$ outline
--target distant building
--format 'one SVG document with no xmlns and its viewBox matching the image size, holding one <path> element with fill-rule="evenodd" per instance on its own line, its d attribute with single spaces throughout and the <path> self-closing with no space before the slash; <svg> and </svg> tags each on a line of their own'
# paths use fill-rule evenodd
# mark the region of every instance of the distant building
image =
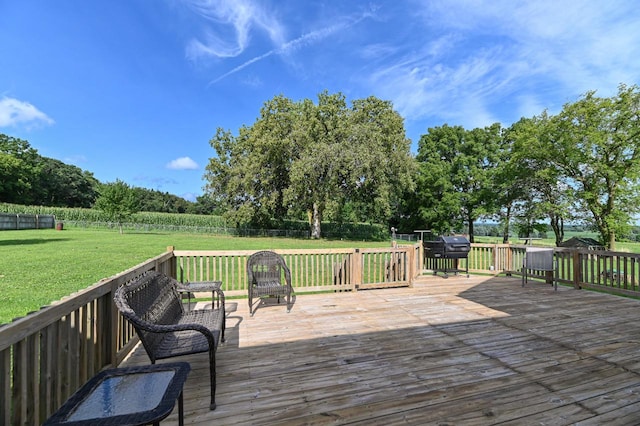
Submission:
<svg viewBox="0 0 640 426">
<path fill-rule="evenodd" d="M 586 237 L 573 237 L 565 241 L 560 244 L 560 247 L 581 248 L 586 248 L 592 250 L 604 250 L 605 246 L 598 241 L 592 238 Z"/>
</svg>

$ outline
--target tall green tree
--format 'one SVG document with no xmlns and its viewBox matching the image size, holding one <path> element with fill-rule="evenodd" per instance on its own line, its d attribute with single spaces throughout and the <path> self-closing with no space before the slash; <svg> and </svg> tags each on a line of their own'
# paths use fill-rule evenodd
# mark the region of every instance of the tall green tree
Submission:
<svg viewBox="0 0 640 426">
<path fill-rule="evenodd" d="M 115 182 L 104 184 L 100 190 L 100 195 L 95 204 L 95 208 L 104 212 L 110 220 L 114 221 L 118 225 L 120 233 L 123 234 L 123 225 L 133 214 L 138 212 L 139 208 L 135 191 L 128 184 L 118 179 Z"/>
<path fill-rule="evenodd" d="M 511 126 L 506 132 L 505 140 L 509 145 L 508 159 L 503 165 L 503 170 L 510 171 L 499 180 L 503 184 L 504 192 L 510 196 L 511 203 L 500 200 L 504 210 L 505 206 L 513 207 L 513 213 L 524 231 L 524 236 L 529 236 L 528 232 L 546 227 L 541 221 L 547 221 L 554 232 L 556 245 L 560 245 L 564 238 L 564 220 L 570 221 L 575 219 L 574 194 L 559 171 L 549 160 L 546 145 L 541 142 L 550 125 L 551 119 L 545 111 L 538 116 L 531 118 L 523 118 Z"/>
<path fill-rule="evenodd" d="M 324 218 L 336 219 L 341 217 L 347 204 L 356 209 L 359 215 L 367 215 L 370 220 L 388 220 L 400 191 L 393 192 L 396 186 L 412 186 L 409 141 L 405 138 L 402 120 L 389 103 L 372 98 L 354 101 L 352 107 L 348 107 L 345 98 L 341 93 L 331 94 L 325 91 L 318 95 L 318 104 L 306 99 L 296 103 L 280 95 L 265 103 L 256 122 L 251 127 L 241 127 L 238 137 L 219 128 L 211 143 L 217 155 L 209 161 L 205 175 L 207 194 L 229 208 L 230 214 L 237 224 L 256 224 L 264 227 L 281 218 L 300 218 L 306 215 L 309 220 L 312 238 L 321 238 L 321 223 Z"/>
<path fill-rule="evenodd" d="M 341 93 L 331 94 L 324 92 L 318 96 L 317 105 L 308 100 L 301 103 L 302 113 L 296 124 L 294 136 L 299 153 L 292 164 L 290 179 L 291 183 L 287 191 L 287 201 L 295 212 L 306 211 L 309 218 L 311 238 L 321 238 L 321 223 L 327 210 L 336 212 L 348 197 L 349 171 L 347 167 L 349 153 L 358 148 L 348 145 L 348 115 L 345 97 Z"/>
<path fill-rule="evenodd" d="M 350 173 L 349 178 L 350 186 L 348 190 L 349 201 L 355 204 L 359 221 L 372 221 L 376 223 L 387 223 L 399 205 L 404 191 L 412 191 L 416 188 L 413 177 L 417 168 L 416 160 L 410 153 L 411 141 L 406 138 L 403 118 L 393 108 L 391 102 L 370 97 L 354 101 L 349 116 L 349 144 L 357 149 L 346 150 L 346 168 Z"/>
<path fill-rule="evenodd" d="M 615 249 L 616 236 L 625 234 L 629 228 L 632 216 L 638 212 L 640 203 L 640 89 L 636 86 L 619 85 L 618 94 L 609 98 L 598 97 L 594 91 L 589 92 L 576 102 L 566 104 L 541 136 L 544 151 L 547 155 L 547 159 L 560 173 L 574 192 L 580 209 L 589 213 L 605 245 L 610 249 Z"/>
<path fill-rule="evenodd" d="M 460 126 L 451 127 L 447 125 L 430 129 L 420 139 L 417 159 L 420 164 L 420 186 L 418 190 L 422 217 L 427 228 L 439 233 L 445 233 L 461 229 L 463 225 L 467 225 L 470 241 L 474 242 L 474 223 L 479 217 L 493 212 L 496 207 L 494 175 L 498 162 L 498 151 L 501 134 L 501 126 L 497 123 L 484 129 L 479 128 L 469 131 Z"/>
</svg>

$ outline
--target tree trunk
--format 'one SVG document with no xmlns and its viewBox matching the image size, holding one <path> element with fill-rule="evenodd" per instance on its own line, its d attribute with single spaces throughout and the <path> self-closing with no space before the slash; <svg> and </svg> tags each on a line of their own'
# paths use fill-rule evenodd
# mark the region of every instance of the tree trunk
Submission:
<svg viewBox="0 0 640 426">
<path fill-rule="evenodd" d="M 564 238 L 563 217 L 557 214 L 550 214 L 550 223 L 555 235 L 555 243 L 558 248 L 562 242 Z"/>
<path fill-rule="evenodd" d="M 511 208 L 511 204 L 509 204 L 506 209 L 505 220 L 504 218 L 503 239 L 503 244 L 507 244 L 509 242 L 510 222 Z"/>
<path fill-rule="evenodd" d="M 322 213 L 318 203 L 313 203 L 313 211 L 311 221 L 311 239 L 317 239 L 321 238 L 321 217 Z"/>
<path fill-rule="evenodd" d="M 473 220 L 469 215 L 468 222 L 469 240 L 470 243 L 474 243 L 474 229 Z"/>
<path fill-rule="evenodd" d="M 616 241 L 615 234 L 612 230 L 609 234 L 609 245 L 608 249 L 612 251 L 615 251 Z"/>
</svg>

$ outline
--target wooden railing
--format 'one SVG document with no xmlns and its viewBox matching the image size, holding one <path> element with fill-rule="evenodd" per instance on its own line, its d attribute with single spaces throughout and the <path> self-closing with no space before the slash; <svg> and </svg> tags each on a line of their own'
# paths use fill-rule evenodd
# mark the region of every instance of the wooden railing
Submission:
<svg viewBox="0 0 640 426">
<path fill-rule="evenodd" d="M 406 286 L 410 286 L 414 278 L 420 271 L 415 259 L 417 245 L 389 248 L 296 250 L 274 250 L 284 257 L 286 263 L 292 271 L 292 285 L 297 293 L 324 291 L 354 291 L 360 289 Z M 255 251 L 193 251 L 175 250 L 177 278 L 180 282 L 218 280 L 223 282 L 223 289 L 226 295 L 232 296 L 240 294 L 245 295 L 247 291 L 247 279 L 246 266 L 247 258 Z"/>
<path fill-rule="evenodd" d="M 0 327 L 0 425 L 39 425 L 45 420 L 78 388 L 103 368 L 118 365 L 134 345 L 135 339 L 132 327 L 126 323 L 118 313 L 113 302 L 113 294 L 118 287 L 145 272 L 153 269 L 169 274 L 175 273 L 173 252 L 167 252 L 113 277 L 99 282 L 60 301 Z"/>
<path fill-rule="evenodd" d="M 117 312 L 112 300 L 115 289 L 149 270 L 157 270 L 183 281 L 221 280 L 228 295 L 246 295 L 246 260 L 253 251 L 191 251 L 169 248 L 167 252 L 108 279 L 104 280 L 47 307 L 0 327 L 0 426 L 17 424 L 34 425 L 42 423 L 81 385 L 103 368 L 119 365 L 137 342 L 134 330 Z M 322 291 L 353 291 L 376 288 L 411 286 L 416 276 L 426 273 L 421 244 L 375 249 L 280 250 L 291 270 L 295 293 Z M 640 297 L 640 254 L 555 248 L 555 255 L 558 265 L 554 279 L 577 288 L 594 288 L 615 293 Z M 525 247 L 499 244 L 473 244 L 467 259 L 460 259 L 460 266 L 476 273 L 521 275 Z M 545 279 L 545 275 L 530 271 L 529 277 Z"/>
<path fill-rule="evenodd" d="M 640 297 L 640 254 L 634 253 L 555 247 L 554 252 L 554 257 L 557 263 L 553 278 L 559 283 L 569 285 L 577 289 L 594 289 L 615 294 Z M 526 248 L 524 245 L 491 244 L 474 244 L 468 258 L 470 271 L 486 273 L 488 259 L 492 259 L 493 273 L 505 273 L 509 275 L 521 275 Z M 548 280 L 549 278 L 544 271 L 529 270 L 527 273 L 530 278 Z"/>
</svg>

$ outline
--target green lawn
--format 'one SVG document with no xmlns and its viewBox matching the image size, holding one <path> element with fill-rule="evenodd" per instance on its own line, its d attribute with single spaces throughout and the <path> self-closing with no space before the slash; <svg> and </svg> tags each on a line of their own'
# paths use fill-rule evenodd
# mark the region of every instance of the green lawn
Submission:
<svg viewBox="0 0 640 426">
<path fill-rule="evenodd" d="M 120 234 L 115 230 L 106 230 L 65 227 L 65 231 L 40 230 L 0 231 L 0 324 L 8 322 L 99 281 L 103 278 L 109 277 L 165 252 L 168 245 L 183 250 L 243 250 L 315 248 L 372 247 L 386 247 L 390 242 L 366 242 L 354 241 L 235 237 L 165 232 L 127 232 Z"/>
</svg>

